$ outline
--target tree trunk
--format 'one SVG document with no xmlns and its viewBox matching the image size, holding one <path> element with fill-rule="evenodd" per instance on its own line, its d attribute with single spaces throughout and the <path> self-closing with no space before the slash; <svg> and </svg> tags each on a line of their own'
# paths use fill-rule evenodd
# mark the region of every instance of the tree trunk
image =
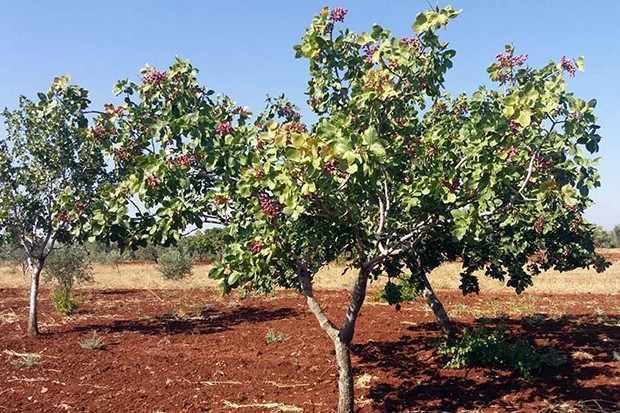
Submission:
<svg viewBox="0 0 620 413">
<path fill-rule="evenodd" d="M 30 301 L 28 327 L 28 334 L 35 336 L 39 334 L 38 325 L 38 299 L 37 301 L 40 279 L 40 275 L 43 267 L 43 263 L 40 259 L 33 263 L 30 259 L 28 266 L 31 279 Z"/>
<path fill-rule="evenodd" d="M 339 390 L 338 401 L 338 413 L 353 413 L 354 409 L 354 389 L 353 374 L 351 362 L 349 345 L 342 342 L 339 339 L 334 341 L 336 359 L 339 371 L 338 390 Z"/>
<path fill-rule="evenodd" d="M 428 283 L 427 283 L 423 290 L 423 295 L 425 299 L 427 304 L 433 312 L 448 342 L 454 342 L 456 334 L 448 315 L 447 314 L 442 303 L 436 296 L 434 292 Z"/>
<path fill-rule="evenodd" d="M 368 276 L 371 270 L 364 268 L 360 271 L 347 311 L 343 326 L 340 330 L 326 315 L 314 297 L 310 275 L 306 266 L 301 263 L 298 266 L 298 275 L 303 293 L 310 310 L 315 316 L 321 327 L 332 340 L 334 344 L 336 360 L 339 372 L 338 389 L 339 393 L 337 413 L 354 413 L 354 387 L 353 374 L 350 356 L 350 344 L 353 338 L 356 321 L 365 297 Z"/>
</svg>

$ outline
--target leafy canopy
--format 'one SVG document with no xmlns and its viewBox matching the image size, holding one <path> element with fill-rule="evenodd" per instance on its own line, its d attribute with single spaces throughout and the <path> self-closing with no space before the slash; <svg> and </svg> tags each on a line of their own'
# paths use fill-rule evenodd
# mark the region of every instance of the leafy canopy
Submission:
<svg viewBox="0 0 620 413">
<path fill-rule="evenodd" d="M 539 69 L 526 66 L 527 55 L 517 55 L 511 45 L 487 69 L 496 87 L 454 97 L 444 92 L 444 77 L 455 53 L 436 33 L 460 12 L 448 7 L 418 14 L 411 37 L 397 38 L 378 24 L 362 34 L 334 27 L 342 18 L 325 9 L 316 15 L 296 49 L 296 57 L 308 60 L 310 75 L 307 90 L 308 102 L 319 119 L 310 127 L 303 124 L 295 106 L 284 98 L 268 99 L 265 110 L 254 119 L 246 107 L 236 106 L 230 98 L 198 85 L 196 68 L 178 58 L 167 72 L 145 66 L 140 83 L 120 81 L 114 89 L 125 101 L 98 118 L 91 136 L 101 143 L 114 161 L 118 180 L 107 203 L 100 204 L 92 226 L 95 235 L 122 242 L 128 240 L 174 242 L 185 228 L 211 222 L 224 224 L 230 236 L 226 251 L 210 275 L 219 280 L 225 291 L 243 284 L 266 290 L 276 286 L 299 286 L 297 276 L 301 267 L 313 273 L 328 260 L 347 252 L 354 267 L 398 277 L 406 267 L 413 277 L 422 276 L 447 259 L 463 258 L 462 292 L 478 291 L 476 270 L 484 269 L 487 275 L 504 280 L 519 293 L 532 283 L 531 276 L 551 267 L 563 270 L 592 265 L 602 271 L 608 264 L 593 251 L 592 227 L 581 218 L 590 202 L 589 191 L 599 185 L 596 163 L 588 154 L 597 152 L 600 139 L 594 113 L 596 102 L 581 100 L 568 91 L 565 77 L 584 67 L 582 59 L 553 61 Z M 138 198 L 139 213 L 130 219 L 128 204 Z"/>
<path fill-rule="evenodd" d="M 88 212 L 92 209 L 91 199 L 105 177 L 105 166 L 103 154 L 96 144 L 83 136 L 88 122 L 86 114 L 89 103 L 88 92 L 83 88 L 69 84 L 69 77 L 55 78 L 47 93 L 39 93 L 37 102 L 22 96 L 19 101 L 19 108 L 13 111 L 5 109 L 3 113 L 7 129 L 7 136 L 0 141 L 0 237 L 19 243 L 24 247 L 28 256 L 45 258 L 56 241 L 71 242 L 78 228 L 87 221 Z"/>
</svg>

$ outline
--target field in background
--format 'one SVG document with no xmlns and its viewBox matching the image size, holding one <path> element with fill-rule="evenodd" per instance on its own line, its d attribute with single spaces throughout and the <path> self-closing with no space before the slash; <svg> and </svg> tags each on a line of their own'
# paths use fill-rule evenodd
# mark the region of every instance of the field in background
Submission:
<svg viewBox="0 0 620 413">
<path fill-rule="evenodd" d="M 165 280 L 152 263 L 93 266 L 95 282 L 78 288 L 79 311 L 69 316 L 61 316 L 53 309 L 49 294 L 52 285 L 44 286 L 40 302 L 41 338 L 28 337 L 25 328 L 28 312 L 28 279 L 19 268 L 0 267 L 0 412 L 86 411 L 193 412 L 332 412 L 337 398 L 336 385 L 338 374 L 330 343 L 298 293 L 280 291 L 267 296 L 235 292 L 231 297 L 222 297 L 215 282 L 207 277 L 209 266 L 196 265 L 192 276 L 180 281 Z M 531 380 L 518 379 L 510 370 L 489 368 L 445 369 L 446 360 L 435 351 L 440 333 L 434 316 L 423 301 L 404 302 L 400 311 L 378 300 L 376 291 L 386 280 L 374 282 L 357 327 L 351 354 L 356 372 L 356 408 L 359 413 L 410 411 L 451 411 L 468 412 L 527 411 L 543 413 L 620 412 L 620 261 L 614 251 L 605 252 L 615 264 L 601 275 L 592 270 L 578 270 L 562 274 L 552 271 L 536 277 L 534 286 L 519 296 L 499 282 L 481 276 L 481 294 L 463 297 L 458 290 L 460 264 L 448 262 L 429 275 L 451 319 L 460 330 L 477 326 L 483 318 L 493 326 L 504 322 L 509 339 L 522 338 L 539 350 L 557 349 L 560 365 L 534 371 Z M 317 274 L 318 298 L 329 317 L 340 321 L 356 273 L 331 264 Z"/>
<path fill-rule="evenodd" d="M 179 281 L 165 279 L 153 263 L 127 263 L 116 266 L 99 264 L 93 265 L 95 283 L 78 286 L 87 289 L 171 289 L 218 288 L 217 283 L 207 277 L 211 267 L 207 265 L 195 265 L 192 276 Z M 577 293 L 620 294 L 620 250 L 602 250 L 608 258 L 614 263 L 605 273 L 599 274 L 592 269 L 580 269 L 563 273 L 548 271 L 534 278 L 534 285 L 525 291 L 532 293 L 555 293 L 562 294 Z M 330 264 L 321 269 L 315 280 L 317 287 L 333 289 L 352 287 L 356 275 L 354 270 L 344 271 L 346 267 Z M 459 274 L 461 270 L 460 263 L 446 263 L 431 273 L 429 278 L 435 290 L 458 290 L 460 282 Z M 26 287 L 30 284 L 28 277 L 24 275 L 21 268 L 15 267 L 0 266 L 0 288 L 13 287 Z M 480 280 L 481 292 L 512 292 L 503 283 L 481 275 Z M 385 282 L 385 277 L 381 277 L 378 281 L 371 283 L 371 290 L 381 288 Z"/>
</svg>

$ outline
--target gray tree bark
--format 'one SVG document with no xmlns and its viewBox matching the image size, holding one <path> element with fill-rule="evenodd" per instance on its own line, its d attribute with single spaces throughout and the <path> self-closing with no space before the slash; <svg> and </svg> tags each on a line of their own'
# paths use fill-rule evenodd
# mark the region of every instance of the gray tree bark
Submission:
<svg viewBox="0 0 620 413">
<path fill-rule="evenodd" d="M 430 286 L 431 285 L 427 283 L 422 292 L 427 304 L 430 308 L 434 314 L 438 322 L 443 333 L 448 341 L 449 342 L 453 342 L 456 337 L 456 333 L 441 301 L 439 300 Z"/>
<path fill-rule="evenodd" d="M 337 413 L 354 413 L 354 379 L 350 356 L 350 347 L 358 315 L 365 298 L 368 279 L 370 270 L 366 268 L 361 269 L 350 301 L 342 328 L 338 329 L 334 323 L 328 318 L 314 297 L 310 275 L 305 266 L 299 262 L 297 269 L 302 291 L 305 297 L 309 309 L 317 319 L 321 327 L 331 339 L 334 345 L 336 361 L 339 373 L 338 386 L 339 395 Z"/>
<path fill-rule="evenodd" d="M 33 260 L 28 257 L 28 267 L 31 279 L 30 300 L 28 327 L 28 334 L 35 336 L 39 334 L 38 323 L 38 299 L 37 299 L 39 290 L 40 276 L 43 266 L 43 260 Z"/>
</svg>

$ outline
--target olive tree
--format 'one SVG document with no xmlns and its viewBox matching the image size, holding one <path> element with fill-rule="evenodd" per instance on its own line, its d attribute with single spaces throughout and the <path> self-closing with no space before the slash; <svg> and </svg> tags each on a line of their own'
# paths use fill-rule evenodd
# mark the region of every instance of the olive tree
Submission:
<svg viewBox="0 0 620 413">
<path fill-rule="evenodd" d="M 325 9 L 315 16 L 295 54 L 309 61 L 308 103 L 319 118 L 313 126 L 304 125 L 295 106 L 283 98 L 268 100 L 266 110 L 254 119 L 247 108 L 235 105 L 230 98 L 198 85 L 195 68 L 178 58 L 168 72 L 145 66 L 140 83 L 120 81 L 115 90 L 124 97 L 122 120 L 110 112 L 97 120 L 106 150 L 113 155 L 119 182 L 99 207 L 92 224 L 94 233 L 120 242 L 175 241 L 186 227 L 211 222 L 224 225 L 230 239 L 210 275 L 219 281 L 225 292 L 242 285 L 265 291 L 278 286 L 299 288 L 310 310 L 333 343 L 339 372 L 339 412 L 353 412 L 353 377 L 349 350 L 369 281 L 385 272 L 390 279 L 406 274 L 418 282 L 448 336 L 453 333 L 442 306 L 425 275 L 447 259 L 462 258 L 462 293 L 478 292 L 478 271 L 504 281 L 519 293 L 532 284 L 532 276 L 552 267 L 562 271 L 591 265 L 601 272 L 608 264 L 593 251 L 592 228 L 581 216 L 591 202 L 587 192 L 600 184 L 595 161 L 585 154 L 598 151 L 599 139 L 594 113 L 595 101 L 586 102 L 568 93 L 565 76 L 584 66 L 582 60 L 561 59 L 537 69 L 526 66 L 527 55 L 517 55 L 510 45 L 487 70 L 497 87 L 453 97 L 444 92 L 444 76 L 455 53 L 436 33 L 459 13 L 450 6 L 418 14 L 411 37 L 397 38 L 379 25 L 362 34 L 335 29 L 348 12 L 343 8 Z M 313 277 L 321 266 L 345 252 L 351 259 L 350 268 L 358 274 L 341 324 L 326 316 L 313 289 Z M 399 298 L 389 281 L 386 295 L 396 304 Z M 129 205 L 138 197 L 138 212 L 131 218 Z"/>
<path fill-rule="evenodd" d="M 16 240 L 23 249 L 31 282 L 28 333 L 34 335 L 38 334 L 37 309 L 37 299 L 40 276 L 47 258 L 58 242 L 71 243 L 86 219 L 92 206 L 91 199 L 105 173 L 103 154 L 96 143 L 84 138 L 88 120 L 85 114 L 89 105 L 88 92 L 83 88 L 69 84 L 69 77 L 55 78 L 47 93 L 39 93 L 37 102 L 21 96 L 18 109 L 11 111 L 5 109 L 3 113 L 7 129 L 6 137 L 0 139 L 0 238 Z"/>
</svg>

